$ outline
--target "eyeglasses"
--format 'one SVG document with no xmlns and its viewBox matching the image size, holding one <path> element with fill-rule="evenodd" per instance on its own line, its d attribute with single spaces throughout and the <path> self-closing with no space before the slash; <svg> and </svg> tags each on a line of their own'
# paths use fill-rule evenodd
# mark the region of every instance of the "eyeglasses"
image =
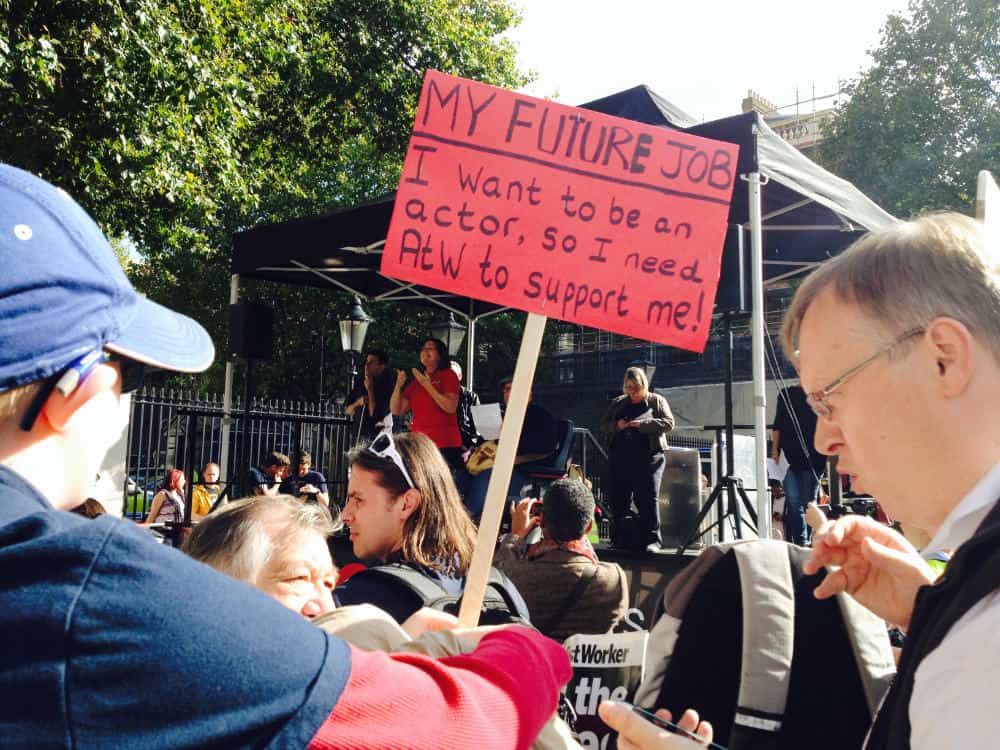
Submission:
<svg viewBox="0 0 1000 750">
<path fill-rule="evenodd" d="M 378 435 L 366 449 L 368 452 L 380 458 L 389 458 L 402 473 L 408 484 L 411 489 L 416 489 L 415 484 L 406 468 L 405 464 L 395 445 L 391 432 L 387 431 L 383 431 Z"/>
<path fill-rule="evenodd" d="M 827 398 L 846 382 L 860 372 L 866 367 L 883 355 L 888 353 L 900 344 L 909 339 L 924 333 L 925 329 L 922 325 L 905 332 L 864 360 L 849 369 L 825 387 L 819 390 L 806 394 L 806 401 L 817 416 L 830 419 L 834 408 L 827 402 Z"/>
<path fill-rule="evenodd" d="M 118 361 L 121 380 L 121 393 L 125 394 L 138 389 L 144 381 L 146 366 L 139 362 L 107 353 L 102 350 L 92 350 L 74 360 L 61 371 L 49 378 L 39 390 L 26 411 L 20 423 L 20 430 L 30 432 L 38 418 L 44 403 L 56 389 L 67 398 L 80 386 L 99 364 L 110 361 Z"/>
</svg>

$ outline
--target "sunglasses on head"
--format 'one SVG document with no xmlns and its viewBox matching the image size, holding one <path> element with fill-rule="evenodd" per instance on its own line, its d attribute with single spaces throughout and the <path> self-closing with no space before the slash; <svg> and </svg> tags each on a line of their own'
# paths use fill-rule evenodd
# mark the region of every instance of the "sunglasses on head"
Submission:
<svg viewBox="0 0 1000 750">
<path fill-rule="evenodd" d="M 146 368 L 144 364 L 99 350 L 93 350 L 75 359 L 61 371 L 47 379 L 34 398 L 25 413 L 20 424 L 20 429 L 29 433 L 33 427 L 44 404 L 53 392 L 57 390 L 67 398 L 80 386 L 99 364 L 111 361 L 119 362 L 122 394 L 129 393 L 141 387 L 145 376 Z"/>
<path fill-rule="evenodd" d="M 389 458 L 393 463 L 402 473 L 408 484 L 411 489 L 416 489 L 415 484 L 406 468 L 405 464 L 395 445 L 391 432 L 387 431 L 382 431 L 365 450 L 379 458 Z"/>
</svg>

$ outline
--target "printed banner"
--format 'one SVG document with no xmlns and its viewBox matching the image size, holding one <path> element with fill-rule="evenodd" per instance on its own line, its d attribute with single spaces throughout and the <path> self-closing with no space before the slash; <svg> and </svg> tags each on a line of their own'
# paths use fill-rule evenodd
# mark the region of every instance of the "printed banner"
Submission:
<svg viewBox="0 0 1000 750">
<path fill-rule="evenodd" d="M 551 317 L 697 351 L 703 350 L 709 332 L 739 147 L 530 97 L 429 70 L 425 79 L 380 269 L 388 276 Z"/>
<path fill-rule="evenodd" d="M 570 656 L 573 676 L 564 690 L 577 715 L 576 727 L 581 745 L 587 750 L 614 750 L 614 732 L 597 716 L 597 708 L 602 700 L 630 701 L 642 679 L 645 654 L 649 633 L 643 630 L 599 635 L 574 635 L 563 643 Z"/>
</svg>

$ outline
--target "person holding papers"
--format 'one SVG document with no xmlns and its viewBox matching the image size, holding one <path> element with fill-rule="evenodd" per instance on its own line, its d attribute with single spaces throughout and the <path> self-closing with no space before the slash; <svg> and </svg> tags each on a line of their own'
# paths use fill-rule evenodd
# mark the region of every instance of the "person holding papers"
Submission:
<svg viewBox="0 0 1000 750">
<path fill-rule="evenodd" d="M 532 402 L 530 396 L 523 423 L 512 473 L 507 494 L 508 499 L 520 498 L 521 490 L 532 480 L 518 469 L 519 465 L 547 459 L 559 448 L 558 422 L 552 414 L 542 407 Z M 469 479 L 465 487 L 464 502 L 473 520 L 478 522 L 484 506 L 492 469 L 484 468 Z M 489 467 L 495 457 L 496 443 L 488 442 L 480 446 L 469 462 L 471 467 L 477 454 L 489 456 Z M 513 379 L 508 376 L 501 381 L 504 406 L 509 403 Z"/>
<path fill-rule="evenodd" d="M 623 394 L 612 401 L 601 422 L 601 429 L 612 434 L 609 457 L 610 469 L 610 493 L 616 544 L 643 548 L 658 539 L 656 504 L 660 482 L 665 464 L 663 451 L 667 449 L 666 433 L 674 428 L 674 418 L 666 398 L 650 391 L 647 377 L 641 368 L 630 367 L 626 370 L 623 385 Z M 638 512 L 638 533 L 629 533 L 626 528 L 633 525 L 631 509 L 633 502 Z"/>
</svg>

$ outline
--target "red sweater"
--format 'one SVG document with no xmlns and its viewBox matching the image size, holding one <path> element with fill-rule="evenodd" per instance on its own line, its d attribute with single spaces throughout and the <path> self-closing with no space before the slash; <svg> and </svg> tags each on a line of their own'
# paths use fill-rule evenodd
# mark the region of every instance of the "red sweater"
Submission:
<svg viewBox="0 0 1000 750">
<path fill-rule="evenodd" d="M 461 447 L 462 442 L 456 414 L 444 411 L 421 384 L 414 380 L 404 390 L 402 395 L 409 400 L 413 416 L 411 431 L 424 433 L 440 448 Z M 460 394 L 460 385 L 456 374 L 450 368 L 442 370 L 438 370 L 429 376 L 431 384 L 442 394 Z"/>
<path fill-rule="evenodd" d="M 415 750 L 504 750 L 529 748 L 556 708 L 558 692 L 571 676 L 568 655 L 561 645 L 524 627 L 513 627 L 485 636 L 473 653 L 436 660 L 419 655 L 361 651 L 352 646 L 350 678 L 335 708 L 310 742 L 310 750 L 408 748 Z"/>
</svg>

